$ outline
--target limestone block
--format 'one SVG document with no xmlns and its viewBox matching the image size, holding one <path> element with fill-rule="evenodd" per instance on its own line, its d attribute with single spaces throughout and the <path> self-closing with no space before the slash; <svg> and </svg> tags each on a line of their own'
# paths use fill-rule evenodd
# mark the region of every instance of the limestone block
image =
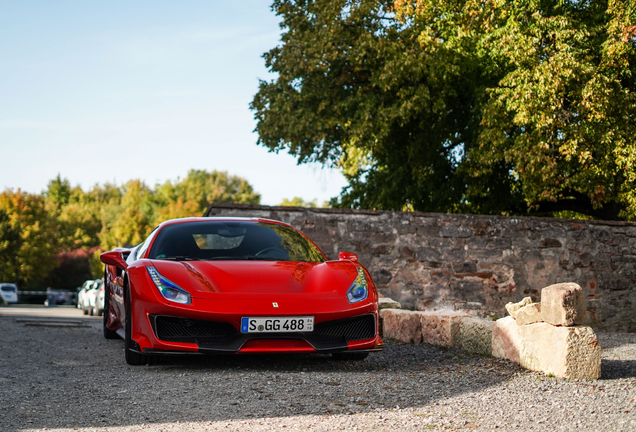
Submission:
<svg viewBox="0 0 636 432">
<path fill-rule="evenodd" d="M 532 304 L 532 300 L 530 297 L 526 297 L 518 303 L 514 303 L 510 302 L 505 305 L 505 307 L 509 314 L 515 319 L 516 319 L 518 311 L 523 307 Z"/>
<path fill-rule="evenodd" d="M 495 322 L 492 329 L 492 355 L 495 357 L 505 358 L 515 362 L 519 363 L 522 349 L 521 337 L 519 333 L 520 326 L 516 324 L 515 319 L 511 316 L 499 319 Z"/>
<path fill-rule="evenodd" d="M 493 321 L 484 319 L 469 317 L 461 317 L 459 320 L 459 330 L 456 335 L 455 341 L 453 347 L 473 353 L 491 356 L 492 352 L 492 339 Z"/>
<path fill-rule="evenodd" d="M 543 321 L 541 317 L 541 303 L 532 303 L 532 304 L 525 306 L 518 310 L 516 320 L 517 325 L 524 325 L 536 323 Z"/>
<path fill-rule="evenodd" d="M 560 377 L 574 379 L 599 379 L 601 372 L 601 350 L 596 336 L 591 328 L 587 326 L 558 327 L 545 323 L 538 323 L 519 326 L 511 316 L 496 321 L 493 327 L 492 338 L 492 352 L 493 356 L 509 359 L 528 369 L 554 375 Z"/>
<path fill-rule="evenodd" d="M 434 345 L 448 347 L 454 346 L 455 340 L 459 330 L 461 319 L 469 315 L 464 311 L 444 310 L 441 311 L 433 311 L 421 312 L 421 326 L 422 342 Z"/>
<path fill-rule="evenodd" d="M 559 283 L 543 288 L 541 294 L 541 316 L 543 321 L 550 324 L 558 326 L 567 326 L 578 325 L 584 323 L 586 318 L 586 313 L 585 302 L 582 289 L 577 283 Z"/>
<path fill-rule="evenodd" d="M 383 324 L 383 337 L 407 343 L 420 343 L 422 339 L 420 312 L 397 309 L 383 309 L 379 311 Z"/>
<path fill-rule="evenodd" d="M 401 305 L 399 302 L 395 301 L 390 298 L 386 297 L 381 297 L 378 299 L 378 303 L 379 309 L 401 309 Z"/>
<path fill-rule="evenodd" d="M 601 375 L 601 350 L 594 332 L 589 326 L 579 326 L 561 327 L 553 326 L 547 323 L 537 323 L 517 327 L 522 341 L 522 350 L 519 363 L 525 368 L 550 374 L 560 377 L 572 379 L 598 379 Z"/>
</svg>

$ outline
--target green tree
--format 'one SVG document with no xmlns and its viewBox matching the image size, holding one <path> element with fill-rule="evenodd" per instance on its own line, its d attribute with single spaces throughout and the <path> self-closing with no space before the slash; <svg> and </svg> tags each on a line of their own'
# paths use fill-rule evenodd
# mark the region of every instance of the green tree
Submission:
<svg viewBox="0 0 636 432">
<path fill-rule="evenodd" d="M 282 206 L 293 207 L 297 207 L 314 208 L 319 207 L 316 200 L 309 201 L 305 201 L 299 197 L 295 197 L 291 199 L 284 198 L 282 202 L 278 205 Z M 328 207 L 329 202 L 324 202 L 321 207 Z"/>
<path fill-rule="evenodd" d="M 69 180 L 61 178 L 59 173 L 56 178 L 50 181 L 47 186 L 47 190 L 43 193 L 47 204 L 53 212 L 58 212 L 69 203 L 71 196 L 71 186 Z"/>
<path fill-rule="evenodd" d="M 226 172 L 198 170 L 189 170 L 186 178 L 182 181 L 175 184 L 175 193 L 186 201 L 198 203 L 199 207 L 199 215 L 203 214 L 211 202 L 245 203 L 243 204 L 258 204 L 260 201 L 260 195 L 254 192 L 253 187 L 244 179 L 240 177 L 230 175 Z"/>
<path fill-rule="evenodd" d="M 18 255 L 21 247 L 22 241 L 19 230 L 11 224 L 11 220 L 5 209 L 0 209 L 0 281 L 5 282 L 11 282 L 19 280 L 19 266 Z"/>
<path fill-rule="evenodd" d="M 402 18 L 419 20 L 428 24 L 419 37 L 423 50 L 429 51 L 441 48 L 473 58 L 487 69 L 496 71 L 497 83 L 484 89 L 485 98 L 481 110 L 480 134 L 477 145 L 469 155 L 468 168 L 478 174 L 488 170 L 494 164 L 508 163 L 511 167 L 508 177 L 516 182 L 525 201 L 531 208 L 540 211 L 568 210 L 605 218 L 636 218 L 634 148 L 631 142 L 635 126 L 634 70 L 636 21 L 636 4 L 633 0 L 592 2 L 541 0 L 493 1 L 442 1 L 432 0 L 413 2 L 398 0 L 395 5 Z"/>
<path fill-rule="evenodd" d="M 443 1 L 439 0 L 396 1 L 372 0 L 305 1 L 277 0 L 272 7 L 282 17 L 282 44 L 264 55 L 268 67 L 279 76 L 271 82 L 262 82 L 252 104 L 258 123 L 259 143 L 274 151 L 287 150 L 303 162 L 314 160 L 341 167 L 350 183 L 334 205 L 375 208 L 515 214 L 531 212 L 537 214 L 572 211 L 604 218 L 636 218 L 636 153 L 629 137 L 634 134 L 634 36 L 636 29 L 634 1 L 587 2 L 536 0 Z"/>
<path fill-rule="evenodd" d="M 185 179 L 174 182 L 169 181 L 160 186 L 156 187 L 156 204 L 157 209 L 155 222 L 159 223 L 165 220 L 178 217 L 201 216 L 212 202 L 225 202 L 251 204 L 258 204 L 260 200 L 260 195 L 254 192 L 253 188 L 244 178 L 230 175 L 226 172 L 199 170 L 189 170 Z"/>
<path fill-rule="evenodd" d="M 101 246 L 105 250 L 118 246 L 133 246 L 141 243 L 150 232 L 154 226 L 152 222 L 154 218 L 154 192 L 143 182 L 137 179 L 129 181 L 123 188 L 123 194 L 120 201 L 114 200 L 110 201 L 110 205 L 104 208 L 102 229 L 100 233 Z"/>
<path fill-rule="evenodd" d="M 476 138 L 479 119 L 475 112 L 476 89 L 473 83 L 490 79 L 469 59 L 444 50 L 429 52 L 421 49 L 417 37 L 425 28 L 416 21 L 405 26 L 394 18 L 391 1 L 374 0 L 350 1 L 274 1 L 274 9 L 282 18 L 282 45 L 265 54 L 266 65 L 279 76 L 271 82 L 262 81 L 251 106 L 258 121 L 259 143 L 274 151 L 285 149 L 297 156 L 299 162 L 316 161 L 340 167 L 350 183 L 334 206 L 394 209 L 411 208 L 422 211 L 455 211 L 463 201 L 466 186 L 465 173 L 457 169 Z M 482 201 L 497 209 L 503 202 L 516 200 L 509 188 L 503 186 L 499 197 L 486 197 Z"/>
<path fill-rule="evenodd" d="M 50 181 L 44 194 L 46 206 L 52 218 L 56 220 L 59 228 L 58 235 L 58 243 L 63 250 L 72 250 L 95 247 L 100 243 L 97 235 L 101 229 L 100 203 L 88 195 L 79 187 L 72 188 L 69 181 L 61 178 L 59 174 L 56 178 Z"/>
<path fill-rule="evenodd" d="M 17 281 L 22 286 L 28 288 L 38 288 L 50 270 L 58 264 L 55 256 L 59 249 L 56 235 L 58 228 L 54 220 L 46 209 L 45 202 L 41 196 L 19 191 L 5 190 L 0 196 L 0 208 L 8 217 L 9 221 L 5 223 L 13 232 L 20 232 L 20 246 L 17 252 L 17 261 L 19 266 L 17 270 Z"/>
</svg>

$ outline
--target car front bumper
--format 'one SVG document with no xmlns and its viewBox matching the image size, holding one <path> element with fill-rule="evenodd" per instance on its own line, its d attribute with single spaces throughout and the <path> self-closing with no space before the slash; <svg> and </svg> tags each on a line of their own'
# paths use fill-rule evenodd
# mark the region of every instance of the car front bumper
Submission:
<svg viewBox="0 0 636 432">
<path fill-rule="evenodd" d="M 133 302 L 132 339 L 138 347 L 132 349 L 144 354 L 161 354 L 194 353 L 208 354 L 285 353 L 328 353 L 350 351 L 378 351 L 383 349 L 383 343 L 378 330 L 379 326 L 377 302 L 371 299 L 358 305 L 350 305 L 346 298 L 338 297 L 328 298 L 310 294 L 277 295 L 265 294 L 233 295 L 202 299 L 194 297 L 189 305 L 171 303 L 152 290 L 137 290 L 133 288 Z M 242 317 L 292 317 L 314 316 L 314 332 L 277 333 L 241 333 L 239 329 Z"/>
</svg>

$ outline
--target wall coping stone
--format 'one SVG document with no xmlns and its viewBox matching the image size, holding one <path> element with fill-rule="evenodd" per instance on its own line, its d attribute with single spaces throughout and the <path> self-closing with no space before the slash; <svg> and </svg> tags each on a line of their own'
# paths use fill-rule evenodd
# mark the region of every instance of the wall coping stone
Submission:
<svg viewBox="0 0 636 432">
<path fill-rule="evenodd" d="M 416 217 L 429 217 L 438 218 L 441 216 L 458 219 L 512 220 L 554 222 L 572 222 L 580 225 L 583 224 L 595 225 L 636 227 L 636 222 L 624 221 L 601 220 L 568 219 L 548 217 L 522 216 L 482 215 L 452 213 L 410 212 L 383 210 L 336 208 L 319 208 L 283 206 L 273 206 L 250 204 L 224 203 L 218 203 L 214 202 L 209 205 L 202 217 L 214 216 L 224 209 L 233 209 L 263 211 L 290 212 L 308 212 L 329 214 L 374 215 L 378 216 L 385 215 L 410 215 Z"/>
<path fill-rule="evenodd" d="M 420 311 L 420 315 L 427 316 L 453 317 L 469 317 L 469 312 L 464 310 L 460 310 L 442 309 L 443 310 Z"/>
</svg>

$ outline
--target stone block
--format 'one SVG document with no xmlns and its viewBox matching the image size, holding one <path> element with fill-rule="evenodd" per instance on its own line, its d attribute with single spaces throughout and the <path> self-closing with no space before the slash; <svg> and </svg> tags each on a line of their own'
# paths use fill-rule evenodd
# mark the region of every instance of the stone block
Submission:
<svg viewBox="0 0 636 432">
<path fill-rule="evenodd" d="M 518 363 L 520 362 L 522 348 L 522 344 L 518 326 L 512 316 L 499 319 L 495 322 L 492 329 L 492 354 L 494 357 L 505 358 Z"/>
<path fill-rule="evenodd" d="M 467 317 L 467 313 L 463 311 L 445 310 L 440 311 L 429 311 L 420 313 L 422 342 L 434 345 L 448 347 L 453 347 L 460 327 L 460 322 L 462 318 Z"/>
<path fill-rule="evenodd" d="M 378 303 L 379 309 L 401 309 L 401 305 L 399 302 L 395 301 L 388 297 L 381 297 L 378 299 Z"/>
<path fill-rule="evenodd" d="M 422 340 L 420 313 L 421 312 L 397 309 L 383 309 L 379 311 L 383 324 L 383 337 L 407 343 L 420 343 Z"/>
<path fill-rule="evenodd" d="M 484 319 L 469 317 L 461 317 L 459 320 L 459 330 L 456 334 L 453 346 L 455 348 L 464 350 L 473 353 L 490 356 L 492 353 L 492 341 L 493 321 Z"/>
<path fill-rule="evenodd" d="M 532 304 L 532 300 L 530 297 L 526 297 L 517 303 L 514 303 L 510 302 L 505 305 L 505 307 L 508 312 L 513 319 L 516 319 L 517 315 L 517 312 L 523 307 Z"/>
<path fill-rule="evenodd" d="M 573 379 L 598 379 L 601 375 L 601 348 L 598 343 L 597 338 L 591 327 L 583 326 L 558 327 L 545 323 L 537 323 L 518 327 L 523 346 L 520 362 L 521 366 L 531 370 L 538 371 L 564 378 Z"/>
<path fill-rule="evenodd" d="M 443 226 L 441 232 L 442 237 L 461 238 L 466 238 L 471 236 L 472 232 L 469 228 L 465 227 L 447 226 Z"/>
<path fill-rule="evenodd" d="M 543 321 L 541 317 L 541 303 L 533 303 L 523 307 L 518 310 L 516 320 L 516 325 L 524 325 L 536 323 Z"/>
<path fill-rule="evenodd" d="M 601 372 L 601 350 L 596 336 L 590 327 L 584 326 L 559 327 L 544 323 L 540 323 L 518 326 L 512 317 L 506 317 L 495 322 L 492 335 L 492 355 L 498 357 L 505 358 L 518 363 L 523 367 L 532 370 L 554 375 L 558 377 L 573 379 L 599 379 Z"/>
<path fill-rule="evenodd" d="M 567 326 L 578 325 L 584 323 L 586 318 L 586 313 L 585 302 L 582 289 L 577 283 L 559 283 L 543 288 L 541 294 L 541 317 L 544 322 L 557 326 Z"/>
</svg>

